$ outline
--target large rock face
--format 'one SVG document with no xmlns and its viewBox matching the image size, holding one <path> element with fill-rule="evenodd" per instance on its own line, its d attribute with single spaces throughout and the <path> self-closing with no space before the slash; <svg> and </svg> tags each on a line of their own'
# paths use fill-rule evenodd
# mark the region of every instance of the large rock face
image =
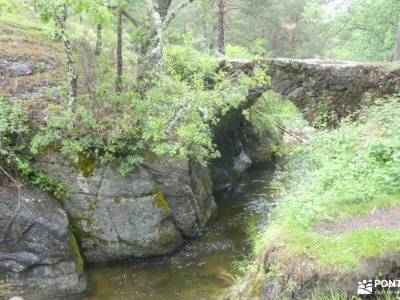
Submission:
<svg viewBox="0 0 400 300">
<path fill-rule="evenodd" d="M 90 161 L 85 161 L 74 167 L 59 155 L 53 153 L 48 155 L 37 165 L 44 171 L 53 178 L 63 182 L 70 194 L 63 202 L 63 206 L 67 212 L 80 242 L 83 255 L 87 261 L 93 262 L 122 259 L 133 257 L 143 257 L 168 254 L 182 244 L 183 237 L 192 237 L 196 236 L 215 211 L 216 207 L 212 193 L 212 185 L 206 171 L 199 168 L 191 167 L 189 163 L 167 158 L 161 159 L 151 158 L 134 172 L 124 176 L 120 175 L 117 168 L 110 166 L 96 168 Z"/>
<path fill-rule="evenodd" d="M 0 186 L 0 298 L 15 294 L 26 295 L 30 299 L 34 299 L 32 295 L 43 294 L 49 297 L 53 295 L 64 295 L 78 293 L 85 289 L 86 281 L 82 274 L 82 262 L 76 242 L 70 232 L 67 216 L 56 201 L 41 191 L 31 188 L 22 190 L 20 197 L 15 188 Z"/>
</svg>

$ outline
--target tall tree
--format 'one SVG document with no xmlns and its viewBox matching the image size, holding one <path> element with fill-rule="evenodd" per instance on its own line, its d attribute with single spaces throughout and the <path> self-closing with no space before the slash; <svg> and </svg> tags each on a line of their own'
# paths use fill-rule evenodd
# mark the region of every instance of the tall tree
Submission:
<svg viewBox="0 0 400 300">
<path fill-rule="evenodd" d="M 122 84 L 123 64 L 123 43 L 122 39 L 123 29 L 123 15 L 122 10 L 120 7 L 117 12 L 117 68 L 115 84 L 115 89 L 117 93 L 121 92 L 122 90 Z"/>
<path fill-rule="evenodd" d="M 215 6 L 216 4 L 217 26 L 217 35 L 218 52 L 223 55 L 225 54 L 225 38 L 226 22 L 226 18 L 227 14 L 233 10 L 239 9 L 241 7 L 232 1 L 234 0 L 213 0 L 211 1 Z"/>
<path fill-rule="evenodd" d="M 45 0 L 38 0 L 34 2 L 36 10 L 40 13 L 41 17 L 45 20 L 53 20 L 57 28 L 58 34 L 62 40 L 63 44 L 67 70 L 67 78 L 68 100 L 67 106 L 69 111 L 73 111 L 75 99 L 77 95 L 77 79 L 78 77 L 75 68 L 71 46 L 70 38 L 66 29 L 67 13 L 67 9 L 72 2 L 56 0 L 51 1 Z"/>
<path fill-rule="evenodd" d="M 400 25 L 399 25 L 397 30 L 396 39 L 395 51 L 394 58 L 395 61 L 400 61 Z"/>
<path fill-rule="evenodd" d="M 217 16 L 218 20 L 217 24 L 218 36 L 218 49 L 219 53 L 224 55 L 225 53 L 225 0 L 216 0 L 218 1 L 217 6 Z"/>
<path fill-rule="evenodd" d="M 347 10 L 339 13 L 333 20 L 331 26 L 332 30 L 331 35 L 335 37 L 337 44 L 332 46 L 336 47 L 333 54 L 338 56 L 342 59 L 359 60 L 370 60 L 374 61 L 387 60 L 391 60 L 395 57 L 396 51 L 396 36 L 398 31 L 400 20 L 400 1 L 396 0 L 367 0 L 361 1 L 355 0 L 351 0 Z"/>
<path fill-rule="evenodd" d="M 102 51 L 102 24 L 100 23 L 98 23 L 96 27 L 96 37 L 95 54 L 96 56 L 100 55 Z"/>
<path fill-rule="evenodd" d="M 146 33 L 143 37 L 141 49 L 141 54 L 139 58 L 139 79 L 150 78 L 155 76 L 156 77 L 163 71 L 164 65 L 164 57 L 163 52 L 164 44 L 163 39 L 165 30 L 176 16 L 182 9 L 195 0 L 184 0 L 178 4 L 173 8 L 171 8 L 171 0 L 146 0 L 146 4 L 150 28 L 146 29 Z M 129 19 L 136 25 L 141 23 L 131 18 Z"/>
</svg>

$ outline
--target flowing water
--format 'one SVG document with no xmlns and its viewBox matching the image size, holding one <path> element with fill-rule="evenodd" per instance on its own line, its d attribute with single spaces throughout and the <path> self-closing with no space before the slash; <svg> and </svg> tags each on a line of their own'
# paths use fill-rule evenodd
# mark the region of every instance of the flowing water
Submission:
<svg viewBox="0 0 400 300">
<path fill-rule="evenodd" d="M 136 259 L 128 261 L 89 266 L 88 273 L 90 289 L 88 293 L 76 299 L 83 300 L 161 300 L 222 299 L 228 289 L 233 283 L 235 272 L 234 262 L 249 254 L 250 249 L 247 232 L 250 225 L 264 226 L 260 220 L 264 219 L 271 202 L 269 185 L 274 170 L 268 169 L 254 170 L 249 173 L 248 178 L 241 183 L 235 191 L 221 194 L 216 196 L 218 207 L 218 216 L 212 220 L 200 238 L 189 241 L 173 255 L 164 257 L 145 259 Z"/>
</svg>

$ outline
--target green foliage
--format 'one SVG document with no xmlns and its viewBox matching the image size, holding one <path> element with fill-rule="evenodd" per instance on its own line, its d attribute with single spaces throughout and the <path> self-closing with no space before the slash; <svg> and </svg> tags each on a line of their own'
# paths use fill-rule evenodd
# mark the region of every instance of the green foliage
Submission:
<svg viewBox="0 0 400 300">
<path fill-rule="evenodd" d="M 43 190 L 51 193 L 57 198 L 64 196 L 66 192 L 61 184 L 53 180 L 41 172 L 35 169 L 31 163 L 31 158 L 27 152 L 25 139 L 28 138 L 30 131 L 28 123 L 27 113 L 20 102 L 12 102 L 0 97 L 0 164 L 2 165 L 12 173 L 17 170 L 24 178 L 27 182 L 43 189 Z"/>
<path fill-rule="evenodd" d="M 182 80 L 192 84 L 197 82 L 201 85 L 205 78 L 213 76 L 212 75 L 218 67 L 218 63 L 216 59 L 208 55 L 203 54 L 189 46 L 170 45 L 165 48 L 165 53 L 167 61 L 167 69 L 166 73 L 178 80 Z"/>
<path fill-rule="evenodd" d="M 285 169 L 278 174 L 276 184 L 278 194 L 280 198 L 273 223 L 266 233 L 266 240 L 283 240 L 287 248 L 295 255 L 305 255 L 323 265 L 331 265 L 340 266 L 344 269 L 355 268 L 359 263 L 361 258 L 380 255 L 389 250 L 399 250 L 400 238 L 400 230 L 370 229 L 362 229 L 329 237 L 325 234 L 317 232 L 315 225 L 328 220 L 338 220 L 369 212 L 378 207 L 388 207 L 400 204 L 400 101 L 399 96 L 389 100 L 380 102 L 366 113 L 356 122 L 346 121 L 337 129 L 321 131 L 310 141 L 295 148 L 289 157 L 289 162 Z"/>
<path fill-rule="evenodd" d="M 356 60 L 389 61 L 393 59 L 396 35 L 400 21 L 400 2 L 396 0 L 368 0 L 366 1 L 352 0 L 347 10 L 337 15 L 332 21 L 331 29 L 329 34 L 334 37 L 335 44 L 333 46 L 333 50 L 329 52 L 334 56 L 340 59 Z"/>
<path fill-rule="evenodd" d="M 38 131 L 37 135 L 32 139 L 31 150 L 36 155 L 52 146 L 58 149 L 75 163 L 83 156 L 96 158 L 103 163 L 109 163 L 121 158 L 120 171 L 124 175 L 142 162 L 144 149 L 149 150 L 159 156 L 176 156 L 184 159 L 193 158 L 203 165 L 219 155 L 213 142 L 211 127 L 217 123 L 220 117 L 233 107 L 238 107 L 241 102 L 245 100 L 249 89 L 265 83 L 265 73 L 257 70 L 253 79 L 241 72 L 235 75 L 237 84 L 233 82 L 230 74 L 220 71 L 215 60 L 196 51 L 188 46 L 171 46 L 166 49 L 166 73 L 148 89 L 145 95 L 141 96 L 133 90 L 128 90 L 118 94 L 114 93 L 107 80 L 111 76 L 106 76 L 98 84 L 97 99 L 81 99 L 75 113 L 65 111 L 63 106 L 50 106 L 47 111 L 49 115 L 46 126 Z"/>
<path fill-rule="evenodd" d="M 314 110 L 314 114 L 315 116 L 313 121 L 312 124 L 314 127 L 322 129 L 334 126 L 335 125 L 338 118 L 334 110 L 327 102 L 319 102 L 315 108 Z"/>
<path fill-rule="evenodd" d="M 225 56 L 229 58 L 236 59 L 256 59 L 257 57 L 253 54 L 249 52 L 249 50 L 243 47 L 235 45 L 227 44 L 225 48 Z"/>
<path fill-rule="evenodd" d="M 275 124 L 278 124 L 287 127 L 292 125 L 297 122 L 305 123 L 301 114 L 293 103 L 282 98 L 279 94 L 270 91 L 264 93 L 249 111 L 244 113 L 249 113 L 249 119 L 257 129 L 258 128 L 262 136 L 268 137 L 277 140 L 281 140 L 282 132 Z"/>
<path fill-rule="evenodd" d="M 317 57 L 321 57 L 325 50 L 325 29 L 324 12 L 321 8 L 323 1 L 315 0 L 285 0 L 281 1 L 267 0 L 255 0 L 250 4 L 245 1 L 238 1 L 241 5 L 241 9 L 233 12 L 227 26 L 231 34 L 229 36 L 229 43 L 247 48 L 252 52 L 264 57 L 297 57 L 302 58 Z"/>
<path fill-rule="evenodd" d="M 97 117 L 88 109 L 82 106 L 78 107 L 75 113 L 65 111 L 62 106 L 50 106 L 48 110 L 49 116 L 46 126 L 40 129 L 37 135 L 34 136 L 31 143 L 31 152 L 36 155 L 50 148 L 57 149 L 66 156 L 80 169 L 82 160 L 93 159 L 98 159 L 103 163 L 110 163 L 120 156 L 126 156 L 126 160 L 120 165 L 120 171 L 124 174 L 141 162 L 141 158 L 133 154 L 143 148 L 143 144 L 137 139 L 141 131 L 135 124 L 139 123 L 135 113 L 129 114 L 133 111 L 131 106 L 127 106 L 125 112 L 121 112 L 118 115 L 113 113 L 104 117 Z M 120 106 L 124 107 L 125 103 Z"/>
<path fill-rule="evenodd" d="M 321 291 L 318 289 L 316 289 L 316 290 L 312 292 L 311 296 L 307 298 L 304 299 L 309 300 L 359 300 L 359 298 L 353 297 L 351 297 L 351 298 L 339 292 L 334 291 L 326 292 Z"/>
<path fill-rule="evenodd" d="M 26 3 L 25 3 L 22 1 L 16 1 L 4 0 L 0 0 L 0 15 L 4 13 L 9 13 L 18 10 L 27 8 L 26 7 Z"/>
<path fill-rule="evenodd" d="M 24 146 L 23 139 L 22 135 L 28 132 L 27 119 L 26 113 L 21 104 L 17 102 L 15 103 L 11 103 L 4 98 L 0 98 L 0 159 L 8 164 L 13 164 L 17 158 L 17 153 L 24 151 Z"/>
</svg>

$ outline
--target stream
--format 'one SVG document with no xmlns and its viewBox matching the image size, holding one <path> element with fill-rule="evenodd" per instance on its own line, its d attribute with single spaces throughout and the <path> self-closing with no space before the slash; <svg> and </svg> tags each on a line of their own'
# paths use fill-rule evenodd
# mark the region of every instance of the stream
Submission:
<svg viewBox="0 0 400 300">
<path fill-rule="evenodd" d="M 200 238 L 189 241 L 174 254 L 169 256 L 133 260 L 92 265 L 86 266 L 89 280 L 89 292 L 73 299 L 78 300 L 138 300 L 207 299 L 222 299 L 234 281 L 234 276 L 237 271 L 234 266 L 235 262 L 240 260 L 250 252 L 248 229 L 251 223 L 257 226 L 265 226 L 261 221 L 269 209 L 271 201 L 269 185 L 273 174 L 273 167 L 256 170 L 251 170 L 246 178 L 238 186 L 236 190 L 215 195 L 218 205 L 218 215 L 209 224 Z"/>
</svg>

